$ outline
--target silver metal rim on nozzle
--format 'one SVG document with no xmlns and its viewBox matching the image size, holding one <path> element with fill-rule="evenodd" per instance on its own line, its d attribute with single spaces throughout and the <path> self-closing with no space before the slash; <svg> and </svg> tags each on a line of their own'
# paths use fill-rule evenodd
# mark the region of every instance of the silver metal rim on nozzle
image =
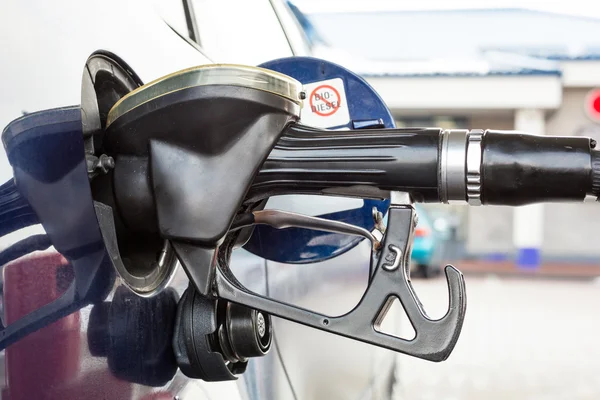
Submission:
<svg viewBox="0 0 600 400">
<path fill-rule="evenodd" d="M 482 157 L 483 153 L 482 142 L 484 131 L 480 129 L 470 130 L 468 136 L 466 162 L 466 169 L 467 201 L 469 205 L 481 205 L 481 190 L 482 186 L 481 175 Z"/>
<path fill-rule="evenodd" d="M 481 169 L 483 151 L 482 142 L 484 131 L 479 129 L 469 130 L 442 130 L 442 146 L 440 158 L 440 196 L 442 202 L 447 203 L 456 201 L 461 202 L 467 202 L 471 205 L 481 205 L 481 192 L 482 188 Z"/>
<path fill-rule="evenodd" d="M 442 133 L 442 147 L 440 165 L 440 192 L 442 202 L 447 203 L 452 200 L 465 200 L 466 196 L 466 173 L 465 169 L 466 151 L 466 145 L 468 130 L 444 130 Z"/>
</svg>

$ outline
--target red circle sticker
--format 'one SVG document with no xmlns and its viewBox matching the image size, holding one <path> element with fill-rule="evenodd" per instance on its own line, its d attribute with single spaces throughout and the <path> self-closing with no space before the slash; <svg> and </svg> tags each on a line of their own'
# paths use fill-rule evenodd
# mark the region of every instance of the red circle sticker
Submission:
<svg viewBox="0 0 600 400">
<path fill-rule="evenodd" d="M 341 102 L 341 97 L 337 89 L 329 85 L 321 85 L 316 88 L 310 93 L 309 102 L 312 112 L 324 117 L 333 115 L 339 110 Z"/>
</svg>

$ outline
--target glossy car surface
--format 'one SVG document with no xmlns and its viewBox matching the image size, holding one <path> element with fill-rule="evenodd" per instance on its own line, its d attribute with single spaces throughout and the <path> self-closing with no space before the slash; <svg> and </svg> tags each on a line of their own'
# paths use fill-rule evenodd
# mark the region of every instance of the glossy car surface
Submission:
<svg viewBox="0 0 600 400">
<path fill-rule="evenodd" d="M 212 383 L 190 380 L 174 368 L 166 335 L 177 299 L 189 283 L 183 271 L 178 268 L 167 289 L 151 299 L 140 298 L 126 289 L 112 267 L 100 240 L 85 169 L 78 107 L 60 110 L 63 126 L 51 121 L 59 114 L 27 115 L 25 126 L 11 126 L 25 140 L 11 143 L 10 155 L 0 155 L 0 182 L 18 182 L 16 190 L 21 193 L 39 222 L 20 229 L 7 228 L 0 238 L 0 252 L 26 240 L 42 240 L 41 244 L 25 253 L 3 253 L 3 324 L 21 323 L 53 301 L 64 302 L 65 308 L 30 329 L 32 333 L 4 350 L 4 397 L 12 399 L 77 399 L 81 398 L 142 399 L 180 398 L 207 399 L 331 399 L 388 398 L 396 359 L 390 352 L 278 319 L 274 319 L 275 345 L 266 357 L 253 360 L 247 372 L 236 382 Z M 79 104 L 84 61 L 96 50 L 109 51 L 124 59 L 145 83 L 186 67 L 214 62 L 257 64 L 276 58 L 309 54 L 301 29 L 283 2 L 262 0 L 256 2 L 209 0 L 147 3 L 138 0 L 118 1 L 69 2 L 65 1 L 29 3 L 10 1 L 0 7 L 8 22 L 1 27 L 6 62 L 0 66 L 3 94 L 0 104 L 0 127 L 25 113 Z M 287 302 L 334 315 L 349 311 L 359 300 L 366 287 L 369 263 L 369 244 L 364 242 L 339 257 L 319 264 L 291 265 L 268 262 L 240 249 L 234 253 L 232 266 L 239 279 L 250 289 Z M 348 200 L 322 201 L 311 197 L 310 212 L 315 215 L 348 207 Z M 15 189 L 9 185 L 1 193 L 12 195 Z M 393 314 L 384 324 L 394 328 Z M 288 204 L 290 210 L 301 211 L 298 205 Z"/>
</svg>

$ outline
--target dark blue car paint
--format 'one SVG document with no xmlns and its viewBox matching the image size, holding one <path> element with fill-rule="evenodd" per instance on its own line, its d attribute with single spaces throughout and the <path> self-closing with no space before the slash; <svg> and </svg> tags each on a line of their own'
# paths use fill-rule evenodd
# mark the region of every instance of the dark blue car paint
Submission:
<svg viewBox="0 0 600 400">
<path fill-rule="evenodd" d="M 114 279 L 114 270 L 105 250 L 96 217 L 84 158 L 80 111 L 79 107 L 68 107 L 29 114 L 14 121 L 4 129 L 2 137 L 14 174 L 14 183 L 23 202 L 27 203 L 38 219 L 28 221 L 41 223 L 52 246 L 67 259 L 73 271 L 73 280 L 62 296 L 2 329 L 0 337 L 0 348 L 4 348 L 27 335 L 69 314 L 90 303 L 104 298 Z M 20 228 L 23 224 L 19 223 L 12 228 Z"/>
<path fill-rule="evenodd" d="M 15 178 L 5 184 L 0 201 L 11 200 L 13 222 L 2 225 L 16 231 L 28 225 L 40 224 L 44 233 L 30 236 L 2 251 L 5 272 L 3 306 L 20 312 L 29 309 L 23 316 L 2 328 L 0 335 L 0 348 L 6 350 L 7 375 L 5 393 L 12 398 L 81 398 L 90 395 L 94 398 L 130 398 L 135 384 L 141 385 L 139 393 L 170 393 L 159 388 L 174 379 L 177 369 L 171 345 L 178 295 L 188 284 L 179 277 L 171 286 L 152 298 L 141 298 L 120 283 L 103 242 L 95 211 L 85 162 L 80 110 L 78 106 L 43 111 L 26 115 L 12 122 L 4 131 L 2 137 Z M 63 256 L 68 270 L 58 267 L 56 275 L 51 264 Z M 31 214 L 37 217 L 24 220 L 20 216 Z M 32 309 L 31 304 L 50 301 Z M 47 250 L 36 255 L 32 254 L 37 250 Z M 65 372 L 51 371 L 65 367 Z M 19 251 L 11 251 L 18 244 Z M 52 245 L 56 251 L 46 249 Z"/>
</svg>

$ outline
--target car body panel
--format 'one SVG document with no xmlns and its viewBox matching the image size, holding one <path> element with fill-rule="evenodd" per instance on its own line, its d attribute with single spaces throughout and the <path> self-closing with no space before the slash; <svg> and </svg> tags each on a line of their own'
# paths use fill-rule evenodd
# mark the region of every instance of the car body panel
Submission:
<svg viewBox="0 0 600 400">
<path fill-rule="evenodd" d="M 4 24 L 0 24 L 0 36 L 4 54 L 9 55 L 0 66 L 3 95 L 0 99 L 0 127 L 4 126 L 24 113 L 79 104 L 81 96 L 81 79 L 85 62 L 92 53 L 98 50 L 106 50 L 122 57 L 146 83 L 175 71 L 193 66 L 212 63 L 207 57 L 179 36 L 161 17 L 150 3 L 139 0 L 119 1 L 115 0 L 79 2 L 66 0 L 49 2 L 38 0 L 25 3 L 15 0 L 7 0 L 1 5 Z M 10 168 L 5 157 L 0 157 L 0 183 L 10 179 Z"/>
<path fill-rule="evenodd" d="M 209 383 L 188 379 L 179 371 L 166 382 L 147 377 L 150 350 L 136 346 L 149 337 L 163 338 L 164 327 L 156 321 L 161 315 L 147 309 L 171 307 L 173 301 L 166 295 L 164 302 L 154 303 L 128 297 L 119 276 L 113 275 L 109 281 L 97 286 L 98 294 L 74 297 L 73 310 L 4 351 L 6 386 L 3 393 L 11 398 L 78 398 L 150 399 L 169 398 L 217 399 L 356 398 L 382 398 L 384 378 L 392 373 L 393 354 L 358 342 L 317 331 L 278 319 L 274 321 L 276 345 L 266 357 L 251 361 L 247 373 L 236 382 Z M 140 0 L 109 0 L 85 2 L 62 0 L 49 3 L 38 0 L 25 4 L 11 0 L 0 5 L 5 22 L 0 28 L 4 52 L 11 55 L 0 67 L 3 95 L 0 101 L 0 127 L 23 114 L 79 103 L 84 62 L 94 51 L 103 50 L 119 55 L 146 83 L 180 69 L 213 62 L 182 31 L 180 23 L 148 3 Z M 81 137 L 71 129 L 67 145 L 44 147 L 46 173 L 50 173 L 71 154 L 80 158 L 51 182 L 68 182 L 56 190 L 63 196 L 49 196 L 50 182 L 37 181 L 21 190 L 27 191 L 36 211 L 47 216 L 44 226 L 37 224 L 0 237 L 0 249 L 6 249 L 22 240 L 45 234 L 52 236 L 51 247 L 33 251 L 5 266 L 3 306 L 6 322 L 13 323 L 50 302 L 63 297 L 72 282 L 77 282 L 76 293 L 86 293 L 98 283 L 92 273 L 95 267 L 100 276 L 110 276 L 105 250 L 97 246 L 87 257 L 69 252 L 69 246 L 81 247 L 97 241 L 96 221 L 89 218 L 94 209 L 90 197 L 81 196 L 79 188 L 86 180 Z M 364 290 L 368 268 L 368 242 L 362 243 L 331 263 L 294 266 L 270 264 L 241 250 L 234 252 L 234 268 L 246 285 L 254 290 L 309 307 L 324 307 L 324 311 L 334 313 L 347 310 L 357 303 Z M 0 183 L 16 178 L 20 185 L 27 184 L 16 163 L 10 166 L 6 154 L 0 153 Z M 181 294 L 189 282 L 182 269 L 178 268 L 170 284 L 175 296 Z M 288 35 L 291 53 L 302 54 L 303 46 L 296 43 L 302 35 Z M 135 305 L 128 312 L 118 313 L 117 301 Z M 99 337 L 108 337 L 112 347 L 123 351 L 108 351 Z M 122 328 L 119 334 L 106 333 L 106 323 Z M 107 306 L 113 318 L 99 321 L 98 317 Z M 66 234 L 57 238 L 51 227 L 62 225 Z M 278 13 L 286 11 L 279 0 L 270 3 Z M 258 52 L 269 43 L 261 43 L 253 57 L 262 59 Z M 33 165 L 44 157 L 39 155 L 28 159 Z M 86 270 L 86 274 L 75 276 L 70 270 Z M 77 200 L 83 202 L 78 208 L 72 204 Z M 298 29 L 286 23 L 286 30 Z M 85 259 L 88 268 L 79 268 Z M 322 204 L 322 209 L 331 209 L 330 205 Z M 312 211 L 320 213 L 318 204 Z"/>
<path fill-rule="evenodd" d="M 0 8 L 4 18 L 0 30 L 5 57 L 0 66 L 3 94 L 0 100 L 0 126 L 4 126 L 24 113 L 80 103 L 81 81 L 86 59 L 98 49 L 112 51 L 122 56 L 143 80 L 147 82 L 177 70 L 211 62 L 208 58 L 173 31 L 150 4 L 138 0 L 125 1 L 88 1 L 22 2 L 15 1 L 3 2 Z M 0 249 L 5 250 L 19 241 L 46 234 L 52 234 L 52 246 L 25 255 L 3 266 L 3 307 L 5 323 L 14 323 L 54 300 L 65 298 L 64 292 L 74 279 L 73 268 L 87 272 L 87 277 L 78 276 L 77 293 L 93 292 L 100 287 L 92 271 L 105 275 L 107 257 L 101 247 L 92 248 L 88 255 L 70 253 L 70 249 L 96 243 L 99 233 L 90 197 L 86 200 L 80 191 L 82 182 L 89 189 L 83 155 L 80 119 L 77 134 L 70 128 L 64 132 L 64 141 L 53 140 L 53 145 L 46 148 L 46 161 L 41 154 L 30 156 L 29 163 L 15 166 L 14 173 L 31 201 L 37 203 L 36 213 L 46 216 L 44 222 L 50 231 L 37 224 L 0 237 Z M 75 296 L 71 312 L 29 335 L 1 353 L 4 374 L 2 397 L 14 399 L 69 399 L 92 398 L 129 399 L 188 398 L 201 399 L 242 398 L 236 382 L 209 384 L 188 379 L 179 372 L 167 384 L 151 386 L 120 377 L 112 371 L 107 358 L 91 355 L 88 340 L 91 313 L 99 299 L 93 295 L 82 302 Z M 15 178 L 3 149 L 0 153 L 0 183 Z M 128 326 L 127 332 L 149 335 L 155 330 L 143 319 Z M 145 351 L 138 350 L 122 356 L 134 365 L 143 364 Z M 36 182 L 26 177 L 36 165 L 43 169 L 39 173 L 55 176 Z M 118 276 L 101 299 L 109 303 L 120 285 Z M 187 286 L 185 274 L 180 269 L 174 282 L 179 282 L 179 292 Z M 69 153 L 80 161 L 72 161 L 78 168 L 67 165 Z M 93 220 L 81 217 L 91 210 Z M 59 133 L 48 132 L 56 139 Z"/>
</svg>

